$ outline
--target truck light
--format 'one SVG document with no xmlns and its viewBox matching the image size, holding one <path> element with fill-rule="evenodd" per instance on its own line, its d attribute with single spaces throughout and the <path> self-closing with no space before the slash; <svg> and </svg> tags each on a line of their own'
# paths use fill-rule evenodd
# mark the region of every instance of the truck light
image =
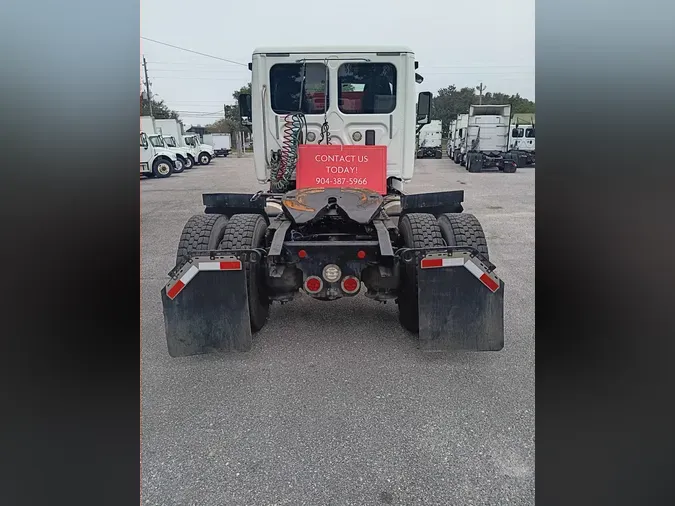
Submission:
<svg viewBox="0 0 675 506">
<path fill-rule="evenodd" d="M 364 259 L 366 256 L 366 252 L 363 250 L 359 250 L 357 254 L 357 257 L 360 259 Z"/>
<path fill-rule="evenodd" d="M 352 134 L 352 138 L 355 142 L 359 142 L 362 138 L 362 134 L 358 131 L 357 131 Z"/>
<path fill-rule="evenodd" d="M 326 281 L 331 283 L 335 282 L 339 280 L 341 276 L 341 270 L 338 265 L 332 264 L 327 264 L 324 268 L 322 272 L 322 276 Z"/>
<path fill-rule="evenodd" d="M 307 252 L 303 249 L 302 249 L 298 251 L 298 257 L 302 259 L 306 258 L 307 254 Z"/>
<path fill-rule="evenodd" d="M 342 281 L 341 286 L 343 291 L 348 294 L 354 294 L 359 290 L 360 286 L 360 282 L 356 277 L 352 276 L 346 276 Z"/>
<path fill-rule="evenodd" d="M 309 142 L 313 142 L 316 138 L 316 136 L 314 132 L 308 132 L 307 135 L 307 139 Z"/>
<path fill-rule="evenodd" d="M 305 289 L 308 293 L 313 294 L 320 292 L 323 287 L 323 283 L 321 279 L 317 276 L 309 276 L 305 282 Z"/>
</svg>

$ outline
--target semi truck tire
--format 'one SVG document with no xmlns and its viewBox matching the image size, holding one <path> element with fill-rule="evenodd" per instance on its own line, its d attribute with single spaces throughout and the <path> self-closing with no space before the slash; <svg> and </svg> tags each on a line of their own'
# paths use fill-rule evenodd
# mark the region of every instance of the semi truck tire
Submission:
<svg viewBox="0 0 675 506">
<path fill-rule="evenodd" d="M 190 167 L 188 168 L 193 168 L 196 166 L 196 162 L 193 156 L 188 154 L 187 157 L 189 161 Z"/>
<path fill-rule="evenodd" d="M 435 158 L 437 159 L 441 159 L 442 157 L 442 152 L 443 151 L 439 150 L 435 153 Z"/>
<path fill-rule="evenodd" d="M 231 217 L 226 226 L 223 238 L 218 249 L 222 250 L 233 249 L 248 249 L 264 247 L 264 239 L 267 229 L 267 224 L 264 218 L 257 214 L 236 214 Z M 256 332 L 263 328 L 268 318 L 270 302 L 266 287 L 266 280 L 264 268 L 264 262 L 260 261 L 255 263 L 246 262 L 245 267 L 251 327 L 252 331 Z"/>
<path fill-rule="evenodd" d="M 474 215 L 466 213 L 446 213 L 439 216 L 438 222 L 441 234 L 448 246 L 461 246 L 474 248 L 489 261 L 489 255 L 487 243 L 484 232 L 480 223 Z"/>
<path fill-rule="evenodd" d="M 170 177 L 174 171 L 174 167 L 172 162 L 167 158 L 157 158 L 153 163 L 152 170 L 153 176 L 159 178 L 163 178 Z"/>
<path fill-rule="evenodd" d="M 194 159 L 190 156 L 188 154 L 188 156 L 184 158 L 184 165 L 185 170 L 187 170 L 191 169 L 194 165 Z"/>
<path fill-rule="evenodd" d="M 437 247 L 445 245 L 438 222 L 432 214 L 422 213 L 409 213 L 400 218 L 398 228 L 403 239 L 404 247 L 414 248 Z M 416 334 L 419 330 L 418 295 L 417 267 L 415 262 L 408 264 L 402 264 L 400 270 L 399 294 L 397 300 L 399 320 L 403 327 Z"/>
<path fill-rule="evenodd" d="M 174 173 L 179 174 L 183 172 L 185 168 L 185 166 L 184 159 L 181 157 L 177 157 L 177 159 L 175 163 L 174 164 Z"/>
<path fill-rule="evenodd" d="M 207 153 L 206 152 L 202 152 L 199 156 L 199 163 L 202 165 L 207 165 L 209 164 L 211 160 L 211 156 Z"/>
<path fill-rule="evenodd" d="M 187 262 L 189 258 L 197 253 L 217 249 L 223 237 L 228 220 L 227 216 L 218 214 L 193 215 L 187 222 L 184 227 L 179 240 L 176 259 L 176 266 L 181 267 Z"/>
<path fill-rule="evenodd" d="M 517 165 L 515 164 L 517 163 L 512 160 L 510 160 L 505 162 L 504 165 L 504 172 L 507 173 L 515 173 L 517 169 Z"/>
</svg>

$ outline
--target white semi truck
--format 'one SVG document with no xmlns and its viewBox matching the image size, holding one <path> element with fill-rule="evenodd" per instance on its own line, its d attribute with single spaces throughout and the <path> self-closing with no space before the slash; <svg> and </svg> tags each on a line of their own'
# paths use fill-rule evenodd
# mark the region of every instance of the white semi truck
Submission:
<svg viewBox="0 0 675 506">
<path fill-rule="evenodd" d="M 177 165 L 180 165 L 176 153 L 169 150 L 164 147 L 157 142 L 150 142 L 149 137 L 156 137 L 154 126 L 153 118 L 148 116 L 142 116 L 140 127 L 140 174 L 149 177 L 154 177 L 163 178 L 171 176 L 176 170 Z"/>
<path fill-rule="evenodd" d="M 513 160 L 509 147 L 511 105 L 470 105 L 468 124 L 466 131 L 464 162 L 466 169 L 470 172 L 481 172 L 487 169 L 496 168 L 501 171 L 511 173 L 516 171 L 517 165 Z"/>
<path fill-rule="evenodd" d="M 255 334 L 266 325 L 282 339 L 283 331 L 269 318 L 271 304 L 289 302 L 303 294 L 321 302 L 362 295 L 378 302 L 396 301 L 400 324 L 416 336 L 421 351 L 500 351 L 504 345 L 504 284 L 490 260 L 486 238 L 478 218 L 463 211 L 464 190 L 412 194 L 404 192 L 404 183 L 414 175 L 417 127 L 430 122 L 432 93 L 415 91 L 416 83 L 422 82 L 413 50 L 400 46 L 306 47 L 257 47 L 250 63 L 252 92 L 239 94 L 240 117 L 250 119 L 254 143 L 253 164 L 258 181 L 269 185 L 267 190 L 242 193 L 217 192 L 216 187 L 201 196 L 205 211 L 188 219 L 179 238 L 175 264 L 160 294 L 169 356 L 178 357 L 220 351 L 250 351 Z M 361 319 L 372 318 L 366 305 Z M 306 327 L 306 333 L 318 333 L 320 329 Z M 358 317 L 351 325 L 358 329 Z"/>
<path fill-rule="evenodd" d="M 228 133 L 214 133 L 210 134 L 204 134 L 203 139 L 204 144 L 212 146 L 214 150 L 214 156 L 220 156 L 227 157 L 231 151 L 232 147 L 231 140 L 231 135 Z"/>
<path fill-rule="evenodd" d="M 459 164 L 462 160 L 463 155 L 466 150 L 465 146 L 466 132 L 468 124 L 468 114 L 459 114 L 454 124 L 454 131 L 452 145 L 452 153 L 451 157 L 455 163 Z"/>
<path fill-rule="evenodd" d="M 442 120 L 433 120 L 429 123 L 421 127 L 418 136 L 418 143 L 417 158 L 442 158 Z"/>
<path fill-rule="evenodd" d="M 518 167 L 522 167 L 535 165 L 535 126 L 532 124 L 517 124 L 511 124 L 509 140 L 509 146 L 511 157 L 516 163 Z"/>
</svg>

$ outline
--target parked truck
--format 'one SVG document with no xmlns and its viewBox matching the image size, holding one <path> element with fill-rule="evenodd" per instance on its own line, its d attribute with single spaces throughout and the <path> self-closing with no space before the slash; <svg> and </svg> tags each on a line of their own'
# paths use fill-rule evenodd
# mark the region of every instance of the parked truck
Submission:
<svg viewBox="0 0 675 506">
<path fill-rule="evenodd" d="M 516 163 L 517 167 L 523 167 L 535 165 L 535 128 L 534 124 L 524 124 L 512 123 L 510 131 L 509 143 L 510 155 L 511 159 Z"/>
<path fill-rule="evenodd" d="M 156 119 L 155 124 L 158 131 L 164 136 L 173 137 L 178 147 L 185 149 L 193 167 L 197 165 L 205 165 L 209 163 L 212 157 L 212 147 L 200 144 L 197 134 L 185 134 L 183 130 L 183 126 L 181 122 L 175 119 Z"/>
<path fill-rule="evenodd" d="M 163 178 L 170 177 L 174 172 L 177 160 L 175 153 L 162 148 L 156 147 L 149 142 L 148 135 L 142 131 L 140 133 L 140 176 Z"/>
<path fill-rule="evenodd" d="M 468 114 L 459 114 L 454 125 L 454 129 L 452 151 L 452 158 L 454 162 L 458 164 L 462 163 L 463 157 L 466 150 L 466 145 L 465 141 L 466 137 L 466 129 L 468 125 Z"/>
<path fill-rule="evenodd" d="M 504 283 L 495 273 L 482 227 L 475 216 L 463 212 L 464 191 L 460 190 L 406 195 L 402 182 L 412 180 L 415 167 L 416 127 L 429 123 L 432 94 L 427 92 L 415 93 L 415 83 L 422 82 L 412 50 L 398 46 L 333 47 L 260 47 L 253 52 L 250 68 L 253 94 L 239 94 L 240 117 L 252 119 L 254 173 L 259 182 L 269 184 L 267 190 L 248 193 L 203 193 L 204 213 L 189 218 L 179 238 L 175 265 L 161 294 L 168 353 L 175 357 L 222 351 L 250 351 L 254 334 L 267 324 L 272 303 L 288 303 L 302 294 L 318 301 L 332 301 L 361 294 L 377 302 L 395 301 L 401 325 L 416 336 L 420 349 L 427 351 L 457 350 L 498 351 L 504 346 Z M 327 92 L 325 103 L 318 108 L 307 92 Z M 353 94 L 349 102 L 341 100 L 343 91 Z M 325 83 L 341 83 L 327 91 Z M 316 333 L 318 329 L 305 327 L 304 332 Z"/>
<path fill-rule="evenodd" d="M 442 158 L 442 120 L 433 120 L 421 128 L 418 135 L 418 143 L 417 158 Z"/>
<path fill-rule="evenodd" d="M 517 165 L 513 160 L 509 147 L 509 131 L 511 112 L 511 105 L 471 105 L 470 107 L 466 132 L 464 161 L 466 169 L 470 172 L 481 172 L 487 169 L 496 168 L 501 171 L 511 173 L 516 171 Z"/>
<path fill-rule="evenodd" d="M 190 151 L 199 165 L 208 165 L 214 156 L 214 150 L 212 146 L 202 143 L 198 134 L 188 134 L 182 136 L 184 144 Z"/>
<path fill-rule="evenodd" d="M 173 152 L 176 156 L 177 160 L 174 169 L 174 173 L 181 173 L 185 169 L 191 168 L 193 164 L 189 158 L 187 150 L 169 142 L 162 134 L 162 127 L 156 123 L 162 121 L 149 116 L 141 116 L 141 122 L 142 130 L 147 134 L 149 142 L 156 148 Z"/>
<path fill-rule="evenodd" d="M 214 133 L 210 134 L 204 134 L 203 139 L 203 143 L 212 146 L 214 151 L 214 156 L 220 156 L 227 157 L 231 151 L 231 135 L 228 133 Z"/>
</svg>

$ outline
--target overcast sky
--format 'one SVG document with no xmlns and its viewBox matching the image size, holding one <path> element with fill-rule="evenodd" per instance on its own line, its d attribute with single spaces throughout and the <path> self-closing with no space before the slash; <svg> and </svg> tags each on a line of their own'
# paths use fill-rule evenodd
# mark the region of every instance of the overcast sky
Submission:
<svg viewBox="0 0 675 506">
<path fill-rule="evenodd" d="M 478 85 L 482 81 L 488 91 L 516 94 L 535 100 L 535 0 L 414 0 L 363 0 L 359 2 L 293 2 L 273 0 L 247 0 L 243 1 L 203 0 L 196 2 L 181 0 L 142 0 L 141 5 L 141 36 L 226 59 L 247 64 L 256 46 L 337 45 L 404 45 L 412 48 L 419 63 L 418 72 L 426 78 L 417 91 L 436 91 L 451 84 L 458 87 Z M 210 123 L 221 117 L 223 103 L 233 104 L 232 92 L 251 81 L 247 67 L 183 51 L 141 39 L 141 55 L 146 57 L 152 92 L 180 113 L 185 125 Z"/>
</svg>

